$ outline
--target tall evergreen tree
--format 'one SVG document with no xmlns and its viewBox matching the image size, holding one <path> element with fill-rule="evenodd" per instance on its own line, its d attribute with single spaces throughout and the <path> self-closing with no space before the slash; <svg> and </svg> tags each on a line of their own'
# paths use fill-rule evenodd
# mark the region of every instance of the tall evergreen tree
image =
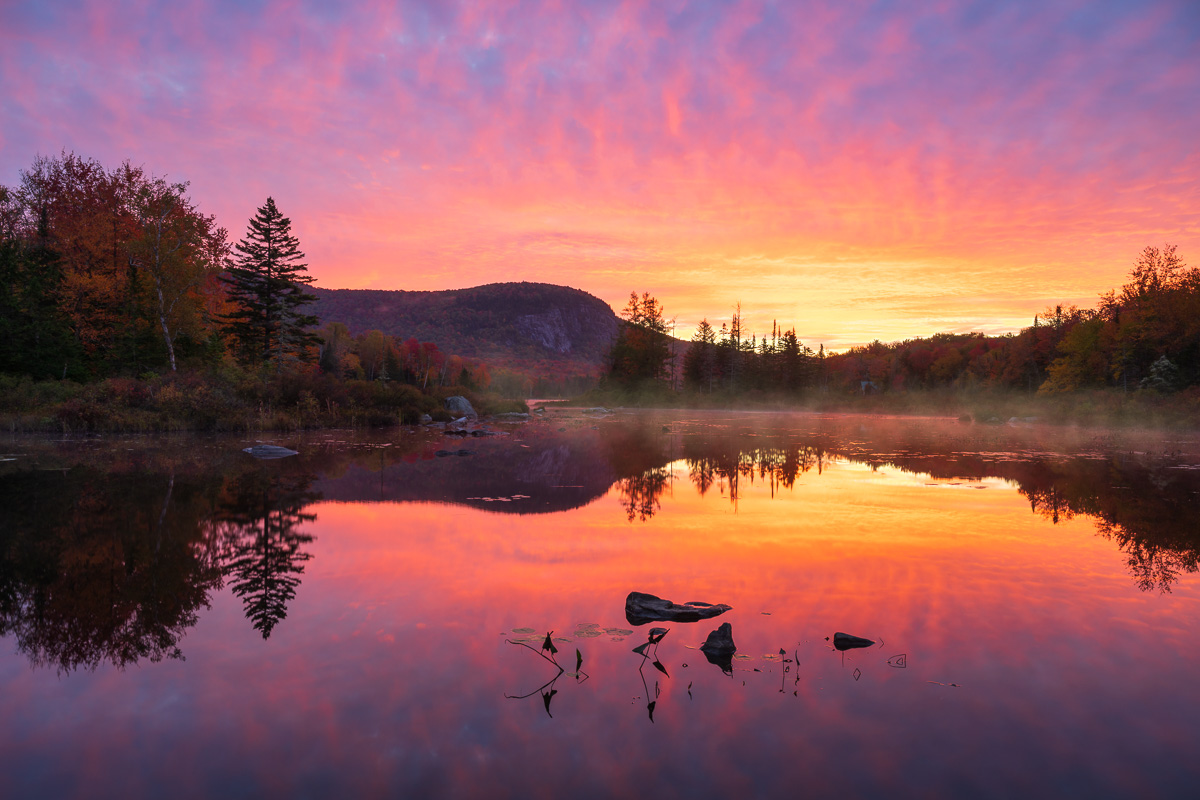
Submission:
<svg viewBox="0 0 1200 800">
<path fill-rule="evenodd" d="M 672 373 L 670 343 L 668 321 L 664 318 L 662 305 L 646 291 L 640 298 L 634 291 L 630 296 L 629 303 L 622 313 L 627 323 L 621 327 L 609 354 L 610 368 L 608 377 L 619 382 L 631 383 L 669 378 Z"/>
<path fill-rule="evenodd" d="M 316 297 L 303 288 L 314 280 L 307 272 L 297 238 L 291 234 L 291 221 L 280 213 L 272 198 L 268 197 L 266 203 L 250 221 L 246 237 L 235 245 L 236 255 L 229 265 L 226 281 L 234 308 L 225 318 L 229 332 L 236 338 L 243 360 L 252 363 L 274 362 L 277 368 L 286 360 L 306 360 L 318 339 L 310 329 L 319 323 L 317 317 L 303 313 L 303 307 L 315 301 Z"/>
</svg>

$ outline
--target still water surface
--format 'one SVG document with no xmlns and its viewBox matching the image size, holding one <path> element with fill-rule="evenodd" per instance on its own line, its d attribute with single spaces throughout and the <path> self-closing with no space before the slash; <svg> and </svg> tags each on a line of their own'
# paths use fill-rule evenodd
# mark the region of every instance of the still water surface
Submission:
<svg viewBox="0 0 1200 800">
<path fill-rule="evenodd" d="M 262 462 L 240 452 L 253 438 L 6 441 L 0 448 L 0 755 L 5 797 L 693 797 L 1179 797 L 1192 796 L 1200 770 L 1192 752 L 1200 736 L 1200 575 L 1200 440 L 1191 435 L 959 424 L 952 421 L 693 412 L 592 414 L 558 409 L 528 423 L 488 426 L 497 436 L 451 438 L 439 431 L 325 432 L 277 439 L 301 455 Z M 733 606 L 714 620 L 634 626 L 624 616 L 630 591 Z M 738 653 L 730 664 L 712 664 L 697 648 L 721 622 L 730 622 Z M 869 638 L 871 647 L 840 651 L 831 646 L 835 631 Z M 670 630 L 645 658 L 633 652 L 656 625 Z M 561 671 L 540 653 L 549 631 Z"/>
</svg>

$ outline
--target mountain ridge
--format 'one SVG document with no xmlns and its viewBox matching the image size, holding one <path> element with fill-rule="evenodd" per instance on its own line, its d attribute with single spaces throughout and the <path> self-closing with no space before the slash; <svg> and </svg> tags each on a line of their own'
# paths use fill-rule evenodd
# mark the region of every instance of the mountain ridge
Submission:
<svg viewBox="0 0 1200 800">
<path fill-rule="evenodd" d="M 523 282 L 502 282 L 460 289 L 426 291 L 370 289 L 330 289 L 314 286 L 307 287 L 318 298 L 312 309 L 322 323 L 341 322 L 355 335 L 374 329 L 390 335 L 435 343 L 442 351 L 524 371 L 598 375 L 604 367 L 605 358 L 621 322 L 608 303 L 582 290 L 554 284 Z"/>
</svg>

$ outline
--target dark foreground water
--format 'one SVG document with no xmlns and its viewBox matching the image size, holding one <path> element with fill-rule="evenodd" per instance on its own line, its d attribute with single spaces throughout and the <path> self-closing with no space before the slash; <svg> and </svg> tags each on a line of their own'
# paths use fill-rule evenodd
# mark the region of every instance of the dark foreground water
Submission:
<svg viewBox="0 0 1200 800">
<path fill-rule="evenodd" d="M 592 414 L 559 411 L 525 424 L 488 426 L 505 435 L 456 438 L 432 430 L 367 438 L 346 431 L 279 438 L 301 455 L 262 462 L 240 452 L 254 439 L 6 441 L 0 446 L 0 795 L 7 797 L 807 797 L 1191 797 L 1200 774 L 1193 750 L 1200 739 L 1200 512 L 1200 447 L 1195 437 L 913 420 L 720 413 Z M 632 625 L 624 613 L 629 591 L 733 606 L 713 621 Z M 714 664 L 697 648 L 720 622 L 730 622 L 738 655 Z M 835 631 L 870 638 L 872 646 L 841 651 L 831 644 Z M 633 653 L 657 624 L 670 630 L 657 645 Z M 561 671 L 541 650 L 549 632 Z"/>
</svg>

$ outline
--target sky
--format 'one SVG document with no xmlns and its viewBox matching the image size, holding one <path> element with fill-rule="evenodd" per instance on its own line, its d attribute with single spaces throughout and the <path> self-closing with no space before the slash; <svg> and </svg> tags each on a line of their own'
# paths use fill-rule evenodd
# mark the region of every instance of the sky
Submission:
<svg viewBox="0 0 1200 800">
<path fill-rule="evenodd" d="M 251 0 L 0 0 L 0 184 L 14 186 L 36 157 L 70 151 L 114 166 L 127 159 L 171 180 L 189 180 L 191 197 L 237 239 L 269 195 L 291 220 L 317 285 L 329 288 L 450 289 L 511 280 L 565 284 L 596 294 L 620 311 L 632 291 L 652 293 L 686 339 L 703 316 L 719 328 L 740 302 L 746 329 L 768 334 L 774 322 L 827 349 L 948 332 L 1019 330 L 1050 304 L 1094 306 L 1100 293 L 1121 285 L 1143 247 L 1175 243 L 1187 264 L 1200 264 L 1200 7 L 1196 0 L 823 0 L 819 2 L 532 0 L 528 2 L 255 2 Z"/>
</svg>

